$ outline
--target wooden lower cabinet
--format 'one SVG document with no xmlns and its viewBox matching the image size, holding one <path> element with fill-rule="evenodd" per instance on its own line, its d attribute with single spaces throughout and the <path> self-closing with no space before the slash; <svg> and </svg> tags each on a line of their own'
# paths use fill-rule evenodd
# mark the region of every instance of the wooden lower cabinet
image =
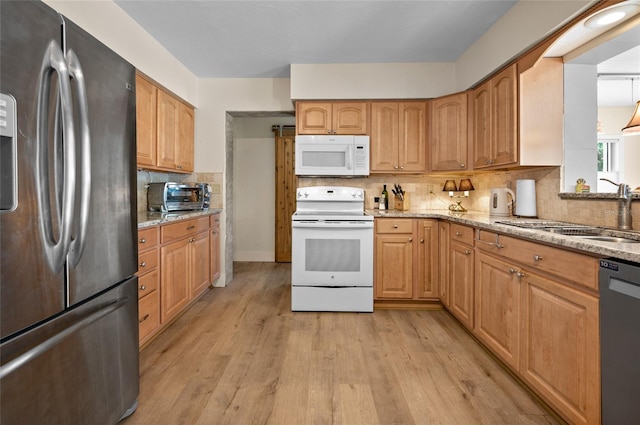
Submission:
<svg viewBox="0 0 640 425">
<path fill-rule="evenodd" d="M 449 310 L 463 325 L 469 329 L 473 329 L 474 301 L 474 251 L 472 247 L 452 241 L 450 243 L 450 265 L 449 298 Z"/>
<path fill-rule="evenodd" d="M 524 270 L 524 276 L 521 283 L 523 292 L 522 313 L 523 328 L 522 341 L 522 355 L 520 373 L 523 379 L 571 424 L 599 424 L 601 416 L 600 383 L 599 301 L 596 297 L 537 274 Z"/>
<path fill-rule="evenodd" d="M 138 276 L 139 322 L 139 345 L 141 346 L 151 338 L 160 329 L 159 272 L 159 251 L 158 247 L 159 237 L 159 230 L 157 225 L 153 227 L 142 229 L 138 232 L 138 272 L 135 274 Z"/>
<path fill-rule="evenodd" d="M 221 241 L 220 236 L 220 213 L 210 215 L 210 280 L 211 284 L 214 284 L 221 274 L 220 255 L 220 245 Z"/>
<path fill-rule="evenodd" d="M 439 286 L 438 291 L 441 302 L 447 307 L 449 306 L 449 293 L 450 271 L 450 224 L 445 221 L 440 221 L 438 224 L 438 238 L 439 248 L 438 252 L 439 264 L 439 268 L 438 272 L 439 278 Z"/>
<path fill-rule="evenodd" d="M 375 254 L 374 286 L 376 299 L 401 299 L 405 300 L 420 299 L 438 299 L 438 220 L 389 219 L 376 219 Z"/>
</svg>

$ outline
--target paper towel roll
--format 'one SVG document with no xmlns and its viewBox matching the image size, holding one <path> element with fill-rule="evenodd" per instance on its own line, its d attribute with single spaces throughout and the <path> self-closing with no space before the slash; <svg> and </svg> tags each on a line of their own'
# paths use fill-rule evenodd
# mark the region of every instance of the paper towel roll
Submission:
<svg viewBox="0 0 640 425">
<path fill-rule="evenodd" d="M 536 197 L 535 180 L 531 179 L 523 179 L 521 180 L 516 180 L 516 203 L 515 214 L 516 216 L 531 217 L 537 217 L 536 204 Z"/>
</svg>

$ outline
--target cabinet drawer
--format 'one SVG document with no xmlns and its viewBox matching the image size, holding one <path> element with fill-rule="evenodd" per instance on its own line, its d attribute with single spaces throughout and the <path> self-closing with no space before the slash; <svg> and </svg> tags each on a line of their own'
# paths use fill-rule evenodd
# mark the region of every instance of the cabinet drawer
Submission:
<svg viewBox="0 0 640 425">
<path fill-rule="evenodd" d="M 486 244 L 479 243 L 478 247 L 493 252 L 519 263 L 532 270 L 536 270 L 552 274 L 564 279 L 572 281 L 579 285 L 596 290 L 598 289 L 598 280 L 599 262 L 597 258 L 578 253 L 533 242 L 484 231 L 480 231 L 480 239 L 493 242 L 499 240 L 500 248 Z"/>
<path fill-rule="evenodd" d="M 145 228 L 138 231 L 138 250 L 143 251 L 157 246 L 158 242 L 158 226 L 152 226 L 154 227 Z"/>
<path fill-rule="evenodd" d="M 173 240 L 178 239 L 209 229 L 209 217 L 201 217 L 199 218 L 181 221 L 171 224 L 163 225 L 161 228 L 161 243 L 163 244 Z"/>
<path fill-rule="evenodd" d="M 144 342 L 146 338 L 152 334 L 160 326 L 159 301 L 159 291 L 156 290 L 139 300 L 139 338 L 140 342 Z"/>
<path fill-rule="evenodd" d="M 157 268 L 158 264 L 158 249 L 155 249 L 147 251 L 138 254 L 138 275 L 142 275 L 155 268 Z"/>
<path fill-rule="evenodd" d="M 138 294 L 139 300 L 154 291 L 158 289 L 159 285 L 159 273 L 157 267 L 156 269 L 138 278 Z"/>
<path fill-rule="evenodd" d="M 392 234 L 409 233 L 413 233 L 413 219 L 376 219 L 376 233 Z"/>
<path fill-rule="evenodd" d="M 210 216 L 210 227 L 213 228 L 219 228 L 220 226 L 220 214 L 214 214 Z"/>
<path fill-rule="evenodd" d="M 451 223 L 450 234 L 451 240 L 471 246 L 475 245 L 474 244 L 474 228 L 462 225 Z"/>
</svg>

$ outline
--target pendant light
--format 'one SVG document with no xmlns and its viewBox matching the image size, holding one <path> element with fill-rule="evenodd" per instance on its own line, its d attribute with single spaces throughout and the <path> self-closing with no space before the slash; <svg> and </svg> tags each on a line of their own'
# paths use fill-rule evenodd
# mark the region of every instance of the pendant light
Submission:
<svg viewBox="0 0 640 425">
<path fill-rule="evenodd" d="M 636 133 L 640 133 L 640 100 L 636 104 L 635 110 L 629 122 L 621 131 L 625 134 Z"/>
</svg>

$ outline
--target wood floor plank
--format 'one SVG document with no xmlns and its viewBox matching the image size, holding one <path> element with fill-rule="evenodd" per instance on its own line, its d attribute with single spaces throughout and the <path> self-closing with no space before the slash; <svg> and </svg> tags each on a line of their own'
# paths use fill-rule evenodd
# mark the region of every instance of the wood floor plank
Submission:
<svg viewBox="0 0 640 425">
<path fill-rule="evenodd" d="M 559 425 L 557 421 L 445 311 L 417 311 L 377 310 L 373 313 L 290 312 L 290 265 L 278 263 L 236 263 L 234 279 L 228 287 L 210 290 L 140 353 L 141 388 L 138 410 L 122 425 L 226 425 L 308 425 L 372 425 L 436 425 L 514 424 Z"/>
</svg>

